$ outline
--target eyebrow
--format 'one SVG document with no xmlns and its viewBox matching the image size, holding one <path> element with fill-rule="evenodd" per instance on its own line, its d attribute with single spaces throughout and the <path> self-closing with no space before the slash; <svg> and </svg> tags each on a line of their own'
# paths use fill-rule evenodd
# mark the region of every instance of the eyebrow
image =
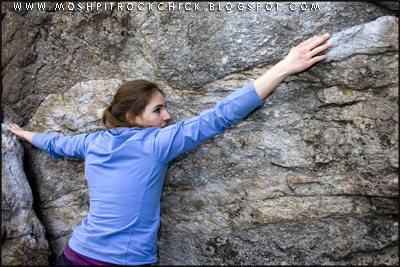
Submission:
<svg viewBox="0 0 400 267">
<path fill-rule="evenodd" d="M 155 109 L 161 107 L 166 107 L 166 105 L 160 104 L 153 107 L 153 109 Z"/>
</svg>

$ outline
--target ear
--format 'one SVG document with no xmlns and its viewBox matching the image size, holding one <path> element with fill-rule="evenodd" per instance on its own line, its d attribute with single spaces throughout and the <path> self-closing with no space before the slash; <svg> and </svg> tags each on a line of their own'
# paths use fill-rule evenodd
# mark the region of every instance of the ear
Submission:
<svg viewBox="0 0 400 267">
<path fill-rule="evenodd" d="M 133 120 L 132 116 L 130 112 L 127 112 L 125 116 L 127 121 L 131 123 L 134 123 L 134 118 Z"/>
<path fill-rule="evenodd" d="M 140 116 L 135 117 L 134 118 L 130 112 L 127 112 L 125 116 L 126 116 L 127 121 L 133 126 L 131 127 L 142 127 L 141 124 L 141 120 Z"/>
</svg>

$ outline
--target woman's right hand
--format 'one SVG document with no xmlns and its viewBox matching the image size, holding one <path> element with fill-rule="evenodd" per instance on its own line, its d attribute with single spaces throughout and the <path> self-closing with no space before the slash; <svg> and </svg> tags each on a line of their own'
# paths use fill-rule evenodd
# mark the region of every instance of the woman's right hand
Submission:
<svg viewBox="0 0 400 267">
<path fill-rule="evenodd" d="M 329 34 L 323 34 L 325 35 L 315 36 L 306 40 L 290 50 L 289 54 L 280 62 L 282 68 L 286 70 L 286 75 L 289 76 L 307 69 L 316 63 L 323 60 L 327 58 L 327 55 L 317 55 L 326 50 L 332 46 L 332 42 L 328 42 L 322 45 L 330 36 Z"/>
<path fill-rule="evenodd" d="M 291 49 L 288 55 L 260 77 L 254 81 L 254 86 L 258 95 L 263 100 L 285 79 L 289 76 L 305 70 L 314 64 L 327 58 L 327 55 L 317 55 L 332 46 L 332 42 L 324 43 L 330 37 L 329 33 L 324 35 L 316 36 L 308 39 L 297 46 Z"/>
</svg>

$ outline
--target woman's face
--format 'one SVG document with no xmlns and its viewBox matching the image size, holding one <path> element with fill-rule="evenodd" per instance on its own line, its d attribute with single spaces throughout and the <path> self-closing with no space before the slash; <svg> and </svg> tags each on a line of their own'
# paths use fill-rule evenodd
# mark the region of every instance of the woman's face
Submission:
<svg viewBox="0 0 400 267">
<path fill-rule="evenodd" d="M 171 117 L 166 109 L 166 107 L 163 95 L 159 91 L 153 94 L 151 99 L 140 116 L 137 116 L 134 120 L 135 123 L 143 128 L 151 127 L 155 127 L 164 128 L 168 123 L 171 119 Z"/>
</svg>

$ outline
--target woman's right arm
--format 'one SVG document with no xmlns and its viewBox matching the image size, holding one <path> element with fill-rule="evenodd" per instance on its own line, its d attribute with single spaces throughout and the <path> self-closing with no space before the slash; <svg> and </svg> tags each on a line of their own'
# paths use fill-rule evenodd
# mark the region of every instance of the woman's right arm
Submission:
<svg viewBox="0 0 400 267">
<path fill-rule="evenodd" d="M 250 112 L 263 103 L 254 88 L 253 82 L 250 82 L 238 90 L 230 94 L 216 105 L 213 109 L 205 110 L 198 116 L 163 128 L 155 132 L 155 140 L 153 150 L 157 159 L 163 163 L 167 163 L 176 157 L 202 143 L 207 139 L 217 134 L 222 134 L 228 128 L 234 125 L 247 116 Z"/>
<path fill-rule="evenodd" d="M 288 55 L 259 78 L 233 93 L 217 104 L 214 109 L 204 111 L 197 117 L 163 128 L 156 133 L 154 145 L 153 149 L 157 158 L 160 162 L 167 163 L 179 155 L 197 146 L 207 139 L 217 134 L 222 134 L 228 128 L 234 125 L 250 113 L 253 109 L 262 104 L 264 99 L 287 77 L 304 70 L 316 63 L 326 58 L 326 55 L 317 55 L 330 47 L 332 43 L 321 44 L 329 38 L 329 34 L 326 34 L 308 39 L 292 49 Z"/>
<path fill-rule="evenodd" d="M 291 49 L 288 55 L 264 74 L 254 81 L 254 85 L 257 93 L 263 101 L 264 99 L 287 77 L 307 69 L 316 63 L 327 58 L 327 55 L 317 55 L 320 53 L 331 47 L 332 43 L 330 42 L 323 44 L 330 36 L 328 33 L 323 35 L 317 36 L 310 38 Z"/>
</svg>

